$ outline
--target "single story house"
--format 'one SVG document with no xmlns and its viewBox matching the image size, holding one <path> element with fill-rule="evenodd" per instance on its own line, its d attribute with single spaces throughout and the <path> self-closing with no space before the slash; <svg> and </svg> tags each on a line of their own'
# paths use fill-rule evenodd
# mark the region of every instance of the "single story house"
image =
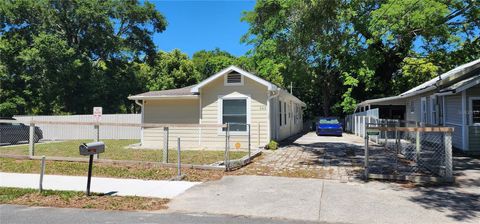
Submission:
<svg viewBox="0 0 480 224">
<path fill-rule="evenodd" d="M 461 150 L 469 154 L 480 154 L 480 59 L 459 66 L 397 96 L 388 97 L 377 99 L 367 100 L 359 104 L 357 109 L 364 111 L 370 109 L 379 108 L 379 118 L 390 119 L 395 119 L 404 118 L 403 120 L 420 122 L 424 124 L 433 125 L 449 126 L 454 128 L 454 132 L 452 138 L 453 147 Z"/>
<path fill-rule="evenodd" d="M 148 92 L 128 97 L 142 107 L 142 123 L 181 124 L 217 124 L 234 123 L 249 124 L 251 147 L 263 147 L 271 140 L 282 140 L 303 130 L 303 109 L 306 104 L 282 88 L 251 73 L 234 66 L 230 66 L 195 85 L 182 88 Z M 169 131 L 169 144 L 173 146 L 178 136 L 181 138 L 182 148 L 220 149 L 225 147 L 225 129 L 218 127 L 171 127 Z M 143 128 L 141 143 L 143 147 L 152 148 L 162 147 L 164 130 L 160 128 Z M 230 133 L 232 142 L 246 149 L 248 141 L 248 134 L 247 125 L 231 125 Z"/>
</svg>

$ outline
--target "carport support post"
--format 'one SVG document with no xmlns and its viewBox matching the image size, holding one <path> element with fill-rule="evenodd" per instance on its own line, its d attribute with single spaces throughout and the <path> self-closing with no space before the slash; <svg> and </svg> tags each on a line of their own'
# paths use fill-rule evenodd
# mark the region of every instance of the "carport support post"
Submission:
<svg viewBox="0 0 480 224">
<path fill-rule="evenodd" d="M 453 181 L 453 173 L 452 168 L 453 164 L 452 157 L 452 149 L 451 132 L 444 132 L 444 137 L 445 157 L 445 179 L 449 181 Z"/>
<path fill-rule="evenodd" d="M 169 134 L 169 127 L 164 127 L 163 145 L 163 163 L 168 163 L 168 150 Z"/>
<path fill-rule="evenodd" d="M 369 140 L 368 135 L 365 135 L 364 140 L 365 138 L 365 151 L 364 168 L 365 181 L 368 181 L 369 169 L 369 155 L 368 142 Z"/>
<path fill-rule="evenodd" d="M 29 130 L 29 156 L 32 157 L 34 156 L 34 149 L 35 141 L 34 143 L 35 139 L 34 140 L 35 132 L 35 125 L 34 123 L 30 123 Z"/>
</svg>

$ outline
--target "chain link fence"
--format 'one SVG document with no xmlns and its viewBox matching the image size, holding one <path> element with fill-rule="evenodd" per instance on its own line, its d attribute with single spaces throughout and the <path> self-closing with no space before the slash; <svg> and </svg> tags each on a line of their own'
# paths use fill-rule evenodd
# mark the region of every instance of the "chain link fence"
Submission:
<svg viewBox="0 0 480 224">
<path fill-rule="evenodd" d="M 427 127 L 414 123 L 397 121 L 397 122 L 377 120 L 375 123 L 367 123 L 365 130 L 365 176 L 369 178 L 380 179 L 390 179 L 420 181 L 445 181 L 449 182 L 453 180 L 452 171 L 452 135 L 453 129 L 449 127 Z"/>
<path fill-rule="evenodd" d="M 220 169 L 231 170 L 249 163 L 253 157 L 260 153 L 260 147 L 251 142 L 251 133 L 259 131 L 248 124 L 167 124 L 145 123 L 93 122 L 51 121 L 44 120 L 40 121 L 31 120 L 26 124 L 16 120 L 0 120 L 0 156 L 6 157 L 19 156 L 30 158 L 36 158 L 44 155 L 51 159 L 70 161 L 82 161 L 87 159 L 79 154 L 79 145 L 95 141 L 103 141 L 106 146 L 105 152 L 99 155 L 97 159 L 116 161 L 127 161 L 152 162 L 166 164 L 177 164 L 180 160 L 183 165 L 198 166 L 207 166 Z"/>
</svg>

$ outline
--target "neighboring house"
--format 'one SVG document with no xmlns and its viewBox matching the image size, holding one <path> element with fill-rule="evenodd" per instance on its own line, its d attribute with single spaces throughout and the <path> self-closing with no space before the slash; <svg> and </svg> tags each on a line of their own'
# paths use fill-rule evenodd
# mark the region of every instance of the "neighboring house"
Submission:
<svg viewBox="0 0 480 224">
<path fill-rule="evenodd" d="M 305 103 L 281 88 L 253 74 L 234 66 L 230 66 L 205 80 L 195 85 L 182 88 L 159 91 L 153 91 L 127 97 L 131 100 L 135 100 L 137 104 L 142 105 L 142 123 L 182 124 L 223 124 L 228 122 L 232 123 L 246 123 L 251 125 L 251 147 L 264 147 L 271 139 L 282 140 L 303 130 L 303 110 Z M 221 128 L 171 128 L 169 142 L 177 136 L 182 137 L 182 147 L 189 148 L 220 148 L 225 147 L 225 131 Z M 163 128 L 149 128 L 142 131 L 142 146 L 157 148 L 162 146 Z M 247 127 L 242 125 L 233 125 L 231 131 L 231 142 L 241 142 L 242 149 L 247 146 Z"/>
<path fill-rule="evenodd" d="M 379 108 L 379 118 L 390 119 L 400 119 L 410 121 L 415 121 L 431 125 L 436 125 L 449 126 L 454 128 L 454 132 L 452 138 L 454 147 L 470 154 L 480 154 L 480 59 L 468 63 L 457 67 L 441 75 L 397 96 L 368 100 L 358 104 L 359 109 L 363 111 L 368 109 Z"/>
</svg>

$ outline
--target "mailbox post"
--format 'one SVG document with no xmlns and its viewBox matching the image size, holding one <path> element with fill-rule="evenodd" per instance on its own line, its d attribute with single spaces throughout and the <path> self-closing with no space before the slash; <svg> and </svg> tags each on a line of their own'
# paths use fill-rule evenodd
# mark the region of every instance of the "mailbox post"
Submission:
<svg viewBox="0 0 480 224">
<path fill-rule="evenodd" d="M 102 142 L 94 142 L 90 143 L 83 143 L 83 144 L 79 146 L 79 149 L 80 155 L 89 156 L 89 164 L 88 171 L 87 184 L 87 188 L 86 193 L 87 191 L 87 196 L 90 196 L 90 189 L 92 172 L 94 155 L 98 155 L 99 153 L 103 153 L 105 149 L 105 144 Z"/>
</svg>

